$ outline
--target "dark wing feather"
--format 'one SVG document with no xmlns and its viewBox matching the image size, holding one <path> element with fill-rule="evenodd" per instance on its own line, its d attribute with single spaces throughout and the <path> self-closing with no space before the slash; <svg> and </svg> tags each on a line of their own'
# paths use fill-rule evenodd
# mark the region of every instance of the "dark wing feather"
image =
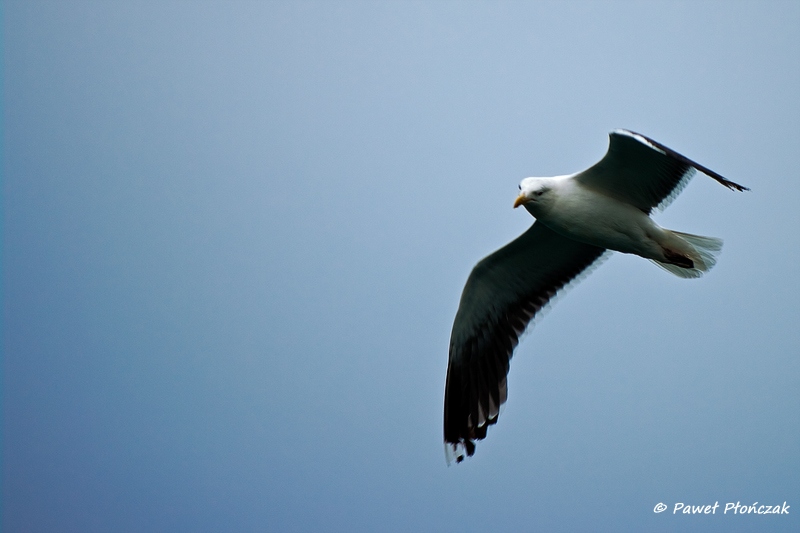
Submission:
<svg viewBox="0 0 800 533">
<path fill-rule="evenodd" d="M 535 223 L 518 238 L 478 263 L 470 275 L 463 292 L 451 336 L 444 406 L 444 438 L 449 458 L 452 454 L 460 461 L 474 453 L 475 440 L 485 438 L 488 426 L 496 423 L 500 407 L 507 399 L 507 377 L 510 359 L 521 335 L 530 321 L 556 293 L 599 258 L 605 250 L 560 236 L 540 223 Z"/>
<path fill-rule="evenodd" d="M 689 181 L 697 169 L 727 187 L 741 192 L 749 189 L 733 182 L 661 144 L 645 136 L 625 130 L 616 130 L 610 133 L 609 149 L 603 159 L 589 169 L 576 175 L 575 179 L 586 186 L 630 204 L 649 214 L 653 208 L 664 209 Z"/>
</svg>

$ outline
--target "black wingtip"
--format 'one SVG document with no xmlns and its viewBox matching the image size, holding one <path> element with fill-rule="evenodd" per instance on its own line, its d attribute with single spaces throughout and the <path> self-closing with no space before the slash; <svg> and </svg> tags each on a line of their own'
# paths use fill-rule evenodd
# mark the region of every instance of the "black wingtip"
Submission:
<svg viewBox="0 0 800 533">
<path fill-rule="evenodd" d="M 750 191 L 751 189 L 749 188 L 733 182 L 726 180 L 727 181 L 722 184 L 733 190 L 740 191 L 738 192 Z"/>
<path fill-rule="evenodd" d="M 476 447 L 475 442 L 469 439 L 460 439 L 456 442 L 445 441 L 445 456 L 448 467 L 454 458 L 457 464 L 463 462 L 466 457 L 470 457 L 474 455 Z"/>
</svg>

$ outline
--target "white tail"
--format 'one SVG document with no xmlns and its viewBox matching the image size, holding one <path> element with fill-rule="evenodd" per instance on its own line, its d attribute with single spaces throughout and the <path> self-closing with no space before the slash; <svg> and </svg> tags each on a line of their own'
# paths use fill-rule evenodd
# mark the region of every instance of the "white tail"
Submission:
<svg viewBox="0 0 800 533">
<path fill-rule="evenodd" d="M 723 243 L 721 239 L 670 231 L 671 236 L 678 238 L 670 243 L 691 259 L 694 265 L 692 269 L 655 260 L 650 260 L 657 265 L 675 275 L 684 278 L 699 278 L 716 264 L 716 259 L 722 248 Z"/>
</svg>

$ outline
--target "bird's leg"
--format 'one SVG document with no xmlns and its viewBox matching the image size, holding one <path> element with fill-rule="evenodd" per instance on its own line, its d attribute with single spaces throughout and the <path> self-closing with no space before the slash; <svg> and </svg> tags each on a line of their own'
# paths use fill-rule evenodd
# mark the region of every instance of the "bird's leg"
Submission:
<svg viewBox="0 0 800 533">
<path fill-rule="evenodd" d="M 686 256 L 680 253 L 674 251 L 667 248 L 662 248 L 664 256 L 668 263 L 673 264 L 680 267 L 689 269 L 694 268 L 694 264 L 693 260 Z"/>
</svg>

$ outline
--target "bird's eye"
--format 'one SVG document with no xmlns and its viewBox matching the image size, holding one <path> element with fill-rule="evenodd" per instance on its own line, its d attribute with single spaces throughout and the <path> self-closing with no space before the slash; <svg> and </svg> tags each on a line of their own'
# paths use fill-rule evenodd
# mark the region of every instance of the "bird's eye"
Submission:
<svg viewBox="0 0 800 533">
<path fill-rule="evenodd" d="M 519 183 L 518 188 L 521 192 L 521 184 L 520 185 Z"/>
<path fill-rule="evenodd" d="M 534 194 L 536 194 L 536 196 L 542 196 L 543 192 L 544 191 L 538 191 Z"/>
</svg>

